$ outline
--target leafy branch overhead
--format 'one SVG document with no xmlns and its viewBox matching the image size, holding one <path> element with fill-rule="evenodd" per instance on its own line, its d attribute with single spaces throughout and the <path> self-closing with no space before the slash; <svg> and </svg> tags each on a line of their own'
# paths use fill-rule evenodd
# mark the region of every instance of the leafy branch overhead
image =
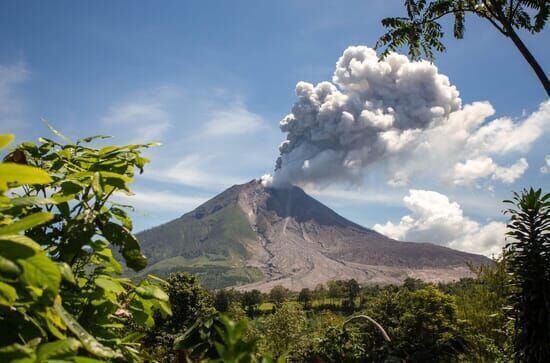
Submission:
<svg viewBox="0 0 550 363">
<path fill-rule="evenodd" d="M 511 40 L 534 71 L 550 97 L 550 82 L 542 68 L 520 38 L 517 31 L 524 30 L 534 34 L 540 32 L 544 29 L 550 13 L 550 3 L 546 0 L 438 0 L 434 1 L 418 0 L 405 0 L 406 17 L 390 17 L 382 20 L 382 25 L 389 31 L 380 37 L 376 44 L 376 48 L 384 48 L 380 58 L 385 58 L 391 51 L 395 51 L 401 47 L 407 46 L 409 58 L 417 60 L 423 55 L 432 62 L 435 58 L 434 51 L 443 52 L 447 49 L 441 40 L 445 35 L 441 21 L 448 16 L 453 17 L 453 36 L 457 39 L 463 39 L 465 31 L 465 21 L 468 14 L 475 15 L 488 22 L 501 34 Z"/>
</svg>

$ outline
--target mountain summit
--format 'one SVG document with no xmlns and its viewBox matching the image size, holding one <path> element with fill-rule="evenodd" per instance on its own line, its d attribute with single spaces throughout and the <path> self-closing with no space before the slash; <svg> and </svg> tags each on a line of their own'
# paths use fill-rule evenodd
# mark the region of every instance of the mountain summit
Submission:
<svg viewBox="0 0 550 363">
<path fill-rule="evenodd" d="M 150 262 L 145 272 L 163 276 L 173 271 L 188 271 L 199 275 L 206 286 L 217 288 L 238 285 L 243 289 L 256 288 L 265 291 L 278 284 L 293 290 L 309 287 L 332 280 L 354 278 L 361 283 L 399 283 L 407 277 L 420 278 L 427 281 L 448 281 L 471 275 L 466 264 L 481 264 L 490 262 L 486 257 L 454 250 L 434 244 L 397 241 L 347 220 L 307 194 L 301 188 L 278 189 L 266 188 L 256 179 L 245 184 L 233 186 L 181 217 L 167 223 L 142 232 L 137 235 Z"/>
</svg>

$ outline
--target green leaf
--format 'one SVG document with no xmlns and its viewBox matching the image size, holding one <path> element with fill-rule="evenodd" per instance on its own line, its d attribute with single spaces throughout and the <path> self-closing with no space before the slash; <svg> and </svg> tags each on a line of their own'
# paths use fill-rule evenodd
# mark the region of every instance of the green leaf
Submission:
<svg viewBox="0 0 550 363">
<path fill-rule="evenodd" d="M 45 223 L 51 220 L 55 216 L 51 213 L 45 212 L 38 212 L 27 216 L 15 222 L 4 227 L 0 227 L 0 235 L 6 235 L 15 234 L 20 232 L 37 226 Z"/>
<path fill-rule="evenodd" d="M 92 136 L 84 138 L 78 139 L 76 143 L 78 144 L 83 143 L 89 143 L 94 140 L 99 139 L 104 139 L 111 138 L 111 136 L 103 135 L 94 135 L 96 136 Z"/>
<path fill-rule="evenodd" d="M 12 142 L 14 138 L 14 135 L 12 134 L 0 134 L 0 149 L 2 149 L 4 148 Z"/>
<path fill-rule="evenodd" d="M 16 300 L 17 298 L 17 293 L 15 288 L 10 285 L 0 281 L 0 305 L 3 305 L 11 307 Z"/>
<path fill-rule="evenodd" d="M 42 120 L 46 125 L 52 132 L 53 133 L 59 137 L 68 144 L 72 144 L 73 143 L 70 138 L 67 137 L 60 132 L 51 125 L 47 120 L 43 119 Z"/>
<path fill-rule="evenodd" d="M 141 252 L 139 243 L 135 236 L 127 229 L 115 223 L 109 222 L 102 226 L 101 230 L 110 243 L 121 247 L 121 252 L 126 262 L 127 266 L 136 271 L 142 270 L 147 264 L 147 259 Z"/>
<path fill-rule="evenodd" d="M 103 289 L 103 290 L 113 292 L 118 294 L 119 293 L 123 293 L 126 291 L 125 290 L 119 282 L 115 279 L 109 276 L 104 275 L 98 277 L 94 280 L 95 284 Z"/>
<path fill-rule="evenodd" d="M 76 285 L 76 281 L 73 272 L 71 268 L 67 263 L 63 262 L 58 262 L 57 264 L 60 272 L 63 279 L 64 280 L 74 285 Z"/>
<path fill-rule="evenodd" d="M 53 307 L 67 326 L 67 327 L 80 341 L 88 352 L 100 358 L 121 358 L 123 357 L 121 353 L 103 345 L 93 336 L 84 329 L 72 315 L 65 310 L 61 304 L 57 303 Z"/>
<path fill-rule="evenodd" d="M 58 359 L 67 358 L 72 356 L 76 354 L 78 350 L 82 345 L 77 339 L 71 338 L 67 338 L 67 339 L 43 344 L 38 347 L 37 354 L 38 361 L 42 361 L 52 359 Z"/>
<path fill-rule="evenodd" d="M 163 289 L 156 285 L 147 285 L 143 286 L 140 286 L 135 289 L 136 293 L 142 297 L 148 299 L 155 299 L 166 302 L 169 301 L 169 297 Z"/>
<path fill-rule="evenodd" d="M 13 205 L 17 207 L 21 206 L 38 205 L 47 205 L 56 204 L 57 200 L 54 198 L 44 198 L 33 196 L 27 196 L 23 197 L 13 198 L 11 201 Z"/>
<path fill-rule="evenodd" d="M 37 254 L 25 259 L 21 259 L 17 260 L 18 263 L 22 268 L 21 280 L 28 285 L 42 289 L 48 289 L 57 294 L 61 280 L 61 274 L 57 265 L 46 256 L 42 254 Z"/>
<path fill-rule="evenodd" d="M 9 259 L 14 260 L 18 258 L 25 258 L 33 255 L 39 251 L 41 251 L 41 246 L 28 237 L 21 235 L 0 235 L 0 255 Z"/>
<path fill-rule="evenodd" d="M 0 163 L 0 191 L 5 191 L 8 187 L 8 183 L 12 184 L 16 186 L 27 184 L 47 184 L 53 181 L 44 170 L 30 166 L 11 163 Z"/>
<path fill-rule="evenodd" d="M 2 256 L 0 256 L 0 274 L 2 274 L 10 277 L 14 277 L 18 276 L 21 272 L 20 268 L 12 261 Z"/>
</svg>

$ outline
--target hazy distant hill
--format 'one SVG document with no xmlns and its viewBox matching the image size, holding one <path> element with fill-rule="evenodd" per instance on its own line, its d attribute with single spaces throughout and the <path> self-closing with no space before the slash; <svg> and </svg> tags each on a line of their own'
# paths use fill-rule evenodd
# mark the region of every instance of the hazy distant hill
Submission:
<svg viewBox="0 0 550 363">
<path fill-rule="evenodd" d="M 429 281 L 447 281 L 470 275 L 467 263 L 479 264 L 490 262 L 486 257 L 457 251 L 433 244 L 396 241 L 347 220 L 311 197 L 298 187 L 287 189 L 264 188 L 257 180 L 231 187 L 192 211 L 175 220 L 137 234 L 145 253 L 149 258 L 149 266 L 144 273 L 152 273 L 163 276 L 173 271 L 188 271 L 198 274 L 205 285 L 216 288 L 237 285 L 243 288 L 256 288 L 266 290 L 279 283 L 295 290 L 331 280 L 355 278 L 360 282 L 385 283 L 398 283 L 408 276 L 420 278 Z"/>
</svg>

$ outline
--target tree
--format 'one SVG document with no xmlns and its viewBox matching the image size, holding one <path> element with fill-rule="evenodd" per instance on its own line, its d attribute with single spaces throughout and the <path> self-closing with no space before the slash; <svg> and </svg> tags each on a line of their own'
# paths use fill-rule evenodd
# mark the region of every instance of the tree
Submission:
<svg viewBox="0 0 550 363">
<path fill-rule="evenodd" d="M 521 195 L 514 193 L 514 198 L 505 202 L 513 204 L 513 208 L 508 209 L 504 212 L 510 216 L 510 220 L 507 226 L 511 240 L 506 246 L 509 271 L 512 279 L 512 299 L 516 330 L 515 343 L 516 358 L 523 362 L 550 362 L 550 193 L 543 195 L 541 189 L 536 190 L 532 188 L 523 190 Z"/>
<path fill-rule="evenodd" d="M 342 282 L 340 281 L 329 281 L 327 284 L 328 288 L 327 295 L 331 300 L 332 301 L 330 302 L 334 304 L 334 300 L 341 297 L 343 295 L 343 291 Z"/>
<path fill-rule="evenodd" d="M 275 285 L 271 290 L 269 296 L 270 294 L 270 299 L 275 305 L 279 306 L 281 305 L 287 300 L 288 296 L 288 289 L 287 289 L 281 285 Z"/>
<path fill-rule="evenodd" d="M 241 302 L 243 307 L 246 311 L 249 316 L 250 316 L 254 315 L 257 306 L 262 303 L 262 294 L 259 290 L 255 289 L 254 290 L 246 291 L 242 294 L 242 298 Z"/>
<path fill-rule="evenodd" d="M 234 289 L 219 289 L 214 295 L 214 307 L 220 312 L 227 312 L 232 304 L 240 302 L 242 294 Z"/>
<path fill-rule="evenodd" d="M 265 345 L 268 351 L 276 357 L 278 357 L 299 347 L 302 342 L 301 339 L 305 331 L 307 324 L 306 316 L 302 309 L 298 306 L 289 304 L 284 304 L 273 314 L 266 318 L 264 327 L 265 337 Z"/>
<path fill-rule="evenodd" d="M 433 49 L 442 53 L 446 49 L 441 40 L 444 34 L 440 20 L 448 16 L 454 16 L 454 30 L 453 34 L 456 39 L 462 39 L 465 31 L 465 19 L 467 14 L 473 14 L 487 21 L 504 36 L 510 39 L 534 71 L 549 96 L 550 96 L 550 82 L 543 69 L 518 35 L 517 30 L 526 30 L 531 33 L 537 33 L 543 30 L 550 12 L 550 2 L 546 0 L 437 0 L 433 1 L 419 0 L 405 0 L 405 5 L 407 12 L 407 17 L 393 17 L 382 19 L 382 25 L 390 30 L 379 38 L 376 47 L 387 47 L 382 53 L 381 58 L 385 57 L 392 51 L 403 45 L 408 45 L 408 53 L 410 58 L 417 59 L 423 54 L 430 60 L 434 59 Z"/>
<path fill-rule="evenodd" d="M 453 361 L 451 357 L 455 357 L 464 349 L 463 340 L 458 331 L 455 302 L 452 296 L 445 294 L 431 286 L 412 292 L 407 289 L 402 289 L 397 292 L 383 292 L 374 300 L 367 310 L 367 314 L 376 320 L 387 332 L 391 339 L 391 343 L 385 341 L 378 330 L 373 328 L 371 324 L 365 326 L 364 331 L 366 335 L 365 342 L 370 361 L 384 361 L 389 356 L 398 357 L 409 362 Z M 441 360 L 444 356 L 446 360 Z"/>
<path fill-rule="evenodd" d="M 306 309 L 310 307 L 311 302 L 312 298 L 312 294 L 311 290 L 307 288 L 304 288 L 299 292 L 298 296 L 298 300 L 302 305 L 304 309 Z"/>
<path fill-rule="evenodd" d="M 404 280 L 403 287 L 406 288 L 411 291 L 415 291 L 426 287 L 427 285 L 425 282 L 420 279 L 410 278 L 412 277 L 408 277 Z"/>
</svg>

